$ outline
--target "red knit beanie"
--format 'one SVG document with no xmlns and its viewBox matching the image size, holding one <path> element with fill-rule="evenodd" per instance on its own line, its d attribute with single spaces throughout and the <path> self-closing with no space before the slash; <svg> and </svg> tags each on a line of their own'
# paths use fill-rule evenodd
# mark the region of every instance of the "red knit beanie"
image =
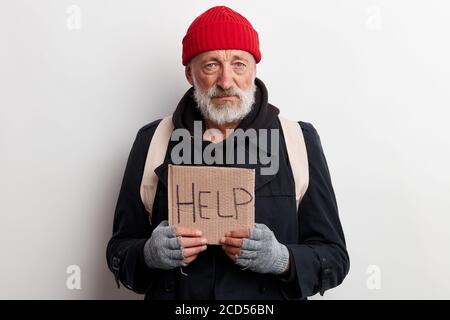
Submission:
<svg viewBox="0 0 450 320">
<path fill-rule="evenodd" d="M 225 6 L 216 6 L 208 10 L 196 18 L 189 27 L 183 41 L 182 63 L 186 66 L 191 59 L 198 54 L 206 51 L 215 50 L 235 49 L 247 51 L 253 55 L 257 64 L 261 59 L 261 54 L 259 48 L 258 34 L 247 19 L 235 11 Z"/>
</svg>

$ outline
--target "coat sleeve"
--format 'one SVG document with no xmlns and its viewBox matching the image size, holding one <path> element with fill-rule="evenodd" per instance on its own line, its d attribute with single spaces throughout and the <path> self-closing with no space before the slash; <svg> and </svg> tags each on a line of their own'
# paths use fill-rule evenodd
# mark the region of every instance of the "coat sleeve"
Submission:
<svg viewBox="0 0 450 320">
<path fill-rule="evenodd" d="M 319 135 L 311 123 L 300 122 L 305 140 L 307 150 L 309 166 L 309 186 L 300 203 L 298 211 L 299 223 L 299 240 L 297 244 L 288 244 L 292 267 L 288 283 L 298 288 L 302 299 L 320 292 L 322 296 L 325 291 L 340 284 L 348 273 L 350 264 L 343 232 L 339 217 L 337 204 L 326 159 L 322 147 Z"/>
<path fill-rule="evenodd" d="M 145 243 L 152 233 L 152 228 L 149 222 L 148 214 L 142 201 L 140 195 L 140 186 L 150 141 L 157 125 L 156 121 L 140 129 L 137 134 L 129 155 L 124 174 L 115 210 L 112 238 L 108 242 L 106 253 L 108 267 L 114 275 L 118 286 L 120 286 L 119 281 L 127 288 L 141 294 L 144 294 L 151 282 L 153 270 L 149 269 L 145 263 L 143 251 Z"/>
</svg>

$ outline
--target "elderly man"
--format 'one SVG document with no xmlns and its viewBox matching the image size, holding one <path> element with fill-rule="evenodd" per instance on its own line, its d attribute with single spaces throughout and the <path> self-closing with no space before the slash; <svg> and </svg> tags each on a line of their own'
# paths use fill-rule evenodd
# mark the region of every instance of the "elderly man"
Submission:
<svg viewBox="0 0 450 320">
<path fill-rule="evenodd" d="M 279 168 L 275 174 L 263 175 L 256 170 L 255 183 L 255 225 L 248 229 L 231 230 L 223 235 L 220 246 L 208 245 L 200 230 L 168 225 L 167 182 L 167 169 L 175 143 L 170 141 L 164 162 L 154 170 L 158 178 L 157 189 L 150 217 L 141 199 L 140 190 L 148 149 L 160 120 L 142 127 L 138 132 L 128 160 L 116 208 L 112 237 L 108 244 L 107 253 L 108 266 L 120 282 L 137 293 L 144 293 L 147 299 L 302 299 L 339 285 L 348 273 L 349 259 L 330 176 L 318 133 L 310 123 L 299 121 L 307 152 L 309 183 L 299 205 L 296 204 L 294 179 L 283 133 L 279 137 L 279 150 L 274 150 L 279 160 Z M 279 110 L 268 102 L 267 88 L 256 76 L 256 65 L 261 59 L 258 35 L 248 20 L 228 7 L 220 6 L 211 8 L 195 19 L 184 38 L 182 59 L 187 80 L 192 86 L 181 99 L 172 116 L 173 128 L 189 130 L 193 135 L 195 121 L 202 121 L 204 128 L 217 130 L 214 139 L 226 139 L 234 129 L 280 129 Z M 212 142 L 204 137 L 203 148 Z M 259 168 L 263 164 L 257 163 L 253 168 Z"/>
</svg>

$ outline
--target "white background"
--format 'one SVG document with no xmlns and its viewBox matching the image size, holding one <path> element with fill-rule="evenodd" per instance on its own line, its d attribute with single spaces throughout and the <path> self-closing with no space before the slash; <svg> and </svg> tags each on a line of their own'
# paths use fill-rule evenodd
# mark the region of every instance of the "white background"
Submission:
<svg viewBox="0 0 450 320">
<path fill-rule="evenodd" d="M 6 0 L 0 2 L 0 299 L 58 299 L 143 298 L 122 287 L 119 291 L 106 265 L 105 248 L 111 235 L 113 214 L 128 154 L 138 129 L 147 123 L 171 113 L 188 87 L 181 61 L 181 40 L 193 19 L 213 5 L 226 4 L 248 18 L 260 35 L 262 59 L 257 72 L 268 88 L 270 102 L 280 108 L 285 116 L 313 123 L 319 132 L 330 169 L 351 259 L 350 273 L 341 286 L 326 293 L 321 299 L 411 299 L 450 298 L 449 257 L 450 229 L 450 135 L 448 126 L 450 101 L 450 2 L 433 0 L 263 1 L 94 1 Z M 67 269 L 71 264 L 81 267 L 81 290 L 70 290 L 66 287 Z M 73 29 L 74 13 L 71 4 L 81 9 L 81 28 Z"/>
</svg>

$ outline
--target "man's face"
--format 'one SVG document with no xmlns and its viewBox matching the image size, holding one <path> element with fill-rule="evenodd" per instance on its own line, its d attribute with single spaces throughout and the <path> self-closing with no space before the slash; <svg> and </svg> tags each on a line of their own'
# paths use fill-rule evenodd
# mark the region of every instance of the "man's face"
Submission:
<svg viewBox="0 0 450 320">
<path fill-rule="evenodd" d="M 194 97 L 203 116 L 220 125 L 239 121 L 249 113 L 254 102 L 254 93 L 256 88 L 254 82 L 256 74 L 256 64 L 254 58 L 250 53 L 240 50 L 215 50 L 202 53 L 194 57 L 190 62 L 186 68 L 186 76 L 190 84 L 195 87 L 195 92 Z"/>
</svg>

